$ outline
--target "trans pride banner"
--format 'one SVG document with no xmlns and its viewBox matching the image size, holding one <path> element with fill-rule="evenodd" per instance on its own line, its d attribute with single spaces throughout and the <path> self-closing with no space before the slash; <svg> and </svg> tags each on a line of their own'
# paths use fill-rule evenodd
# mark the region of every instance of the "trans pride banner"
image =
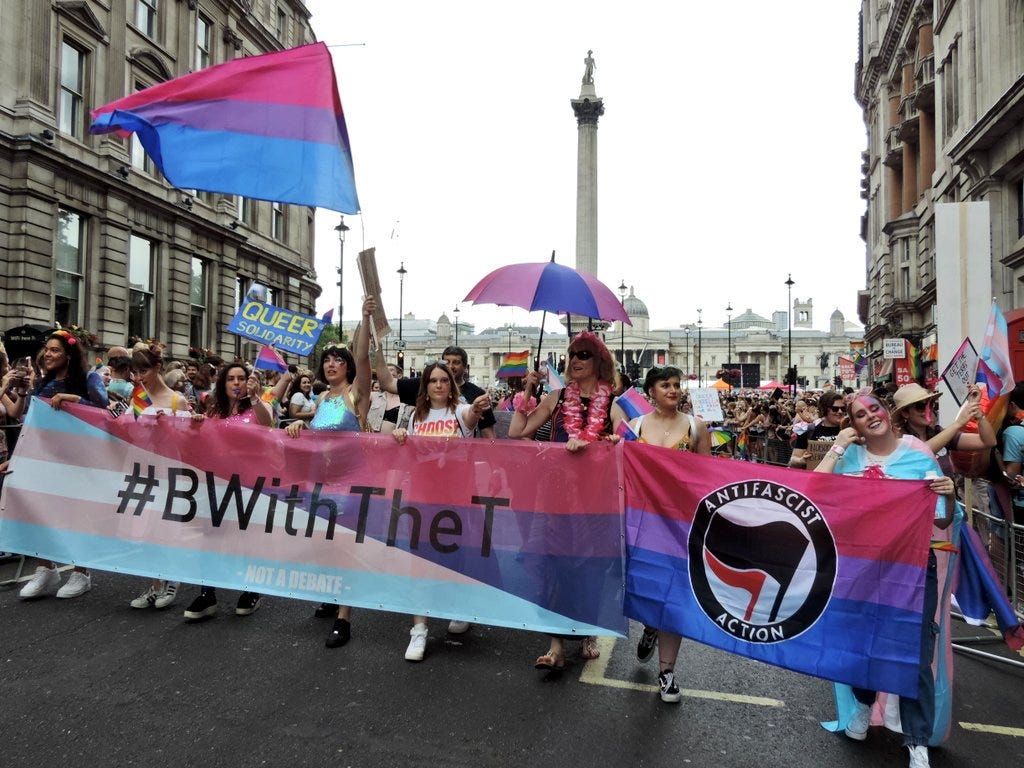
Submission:
<svg viewBox="0 0 1024 768">
<path fill-rule="evenodd" d="M 77 405 L 54 411 L 44 399 L 33 401 L 0 501 L 0 548 L 100 569 L 284 596 L 564 634 L 625 634 L 622 612 L 623 560 L 619 495 L 621 453 L 609 444 L 595 445 L 582 454 L 569 454 L 561 444 L 413 438 L 399 447 L 391 437 L 364 433 L 304 433 L 294 440 L 283 431 L 242 424 L 160 417 L 113 418 L 104 410 Z"/>
<path fill-rule="evenodd" d="M 627 577 L 625 611 L 629 617 L 741 655 L 800 672 L 869 689 L 916 696 L 924 584 L 936 498 L 925 482 L 852 478 L 729 461 L 633 443 L 624 446 L 627 543 Z"/>
</svg>

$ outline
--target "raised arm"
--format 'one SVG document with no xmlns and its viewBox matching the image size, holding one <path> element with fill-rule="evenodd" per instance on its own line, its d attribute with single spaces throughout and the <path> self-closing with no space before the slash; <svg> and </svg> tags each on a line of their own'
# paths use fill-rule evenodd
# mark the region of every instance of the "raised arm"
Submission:
<svg viewBox="0 0 1024 768">
<path fill-rule="evenodd" d="M 354 335 L 353 355 L 356 363 L 356 374 L 353 384 L 353 399 L 360 421 L 364 421 L 369 410 L 372 375 L 369 359 L 369 346 L 371 333 L 369 327 L 372 315 L 378 305 L 374 296 L 369 296 L 364 300 L 362 308 L 362 320 Z"/>
<path fill-rule="evenodd" d="M 522 404 L 513 414 L 509 427 L 508 436 L 513 439 L 532 437 L 539 427 L 551 416 L 558 401 L 558 390 L 548 393 L 534 410 L 527 414 Z M 524 381 L 524 392 L 523 403 L 529 402 L 532 397 L 540 375 L 535 371 L 529 371 Z"/>
</svg>

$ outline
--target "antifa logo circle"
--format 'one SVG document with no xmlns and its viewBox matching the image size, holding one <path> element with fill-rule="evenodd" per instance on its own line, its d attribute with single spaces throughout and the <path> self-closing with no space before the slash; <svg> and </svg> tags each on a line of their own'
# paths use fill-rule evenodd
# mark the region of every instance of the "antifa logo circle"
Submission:
<svg viewBox="0 0 1024 768">
<path fill-rule="evenodd" d="M 815 504 L 801 493 L 781 484 L 758 480 L 730 484 L 708 494 L 698 503 L 688 542 L 690 580 L 694 595 L 702 611 L 723 631 L 741 640 L 757 643 L 775 643 L 794 638 L 812 627 L 827 607 L 833 591 L 837 565 L 835 539 Z"/>
</svg>

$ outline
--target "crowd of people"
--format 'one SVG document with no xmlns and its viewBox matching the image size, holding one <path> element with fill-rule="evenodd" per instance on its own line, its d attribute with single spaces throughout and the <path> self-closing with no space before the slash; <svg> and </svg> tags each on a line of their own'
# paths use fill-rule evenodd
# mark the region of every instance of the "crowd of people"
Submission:
<svg viewBox="0 0 1024 768">
<path fill-rule="evenodd" d="M 49 398 L 49 408 L 75 402 L 127 415 L 125 404 L 141 386 L 149 398 L 143 415 L 283 427 L 292 439 L 306 431 L 374 431 L 392 435 L 398 446 L 428 437 L 495 439 L 496 410 L 511 408 L 507 438 L 561 442 L 570 453 L 580 453 L 597 441 L 618 442 L 623 421 L 638 441 L 669 450 L 712 455 L 711 431 L 726 431 L 733 447 L 741 436 L 764 435 L 791 446 L 790 468 L 870 477 L 928 479 L 937 499 L 934 538 L 946 538 L 954 517 L 956 493 L 950 450 L 984 452 L 1000 446 L 999 470 L 1013 488 L 1015 506 L 1024 509 L 1020 472 L 1024 456 L 1024 382 L 1013 391 L 1008 419 L 997 434 L 982 416 L 977 387 L 946 429 L 937 425 L 937 394 L 914 382 L 895 390 L 825 391 L 790 396 L 783 391 L 726 393 L 721 396 L 722 422 L 709 425 L 693 414 L 680 370 L 669 365 L 650 369 L 641 387 L 653 410 L 630 420 L 617 399 L 626 388 L 602 339 L 591 332 L 578 333 L 568 344 L 565 388 L 544 392 L 541 372 L 529 371 L 515 392 L 486 391 L 469 381 L 466 350 L 450 345 L 416 377 L 407 377 L 377 349 L 371 366 L 369 334 L 357 330 L 351 348 L 335 344 L 324 349 L 313 371 L 291 367 L 287 373 L 265 376 L 243 361 L 167 360 L 160 345 L 141 343 L 132 349 L 112 347 L 103 366 L 88 368 L 80 340 L 64 329 L 51 332 L 36 358 L 10 363 L 0 354 L 0 415 L 9 425 L 23 419 L 32 397 Z M 901 698 L 900 713 L 912 767 L 928 765 L 927 747 L 943 724 L 935 722 L 933 659 L 937 638 L 930 628 L 948 616 L 949 581 L 944 572 L 943 551 L 929 550 L 918 698 Z M 640 663 L 659 656 L 659 696 L 667 703 L 681 700 L 675 669 L 682 637 L 668 629 L 645 625 L 635 652 Z M 77 566 L 63 585 L 55 562 L 42 562 L 20 591 L 21 598 L 78 597 L 91 589 L 92 574 Z M 855 741 L 866 738 L 875 691 L 853 690 L 856 706 L 840 720 L 843 731 Z M 334 649 L 351 640 L 351 607 L 324 603 L 314 613 L 334 621 L 324 644 Z M 180 584 L 151 580 L 130 604 L 134 609 L 165 608 L 175 602 Z M 548 673 L 565 668 L 567 636 L 552 635 L 533 666 Z M 215 615 L 218 600 L 214 586 L 201 586 L 183 616 L 194 621 Z M 428 646 L 427 617 L 413 616 L 405 659 L 421 662 Z M 247 591 L 238 598 L 235 613 L 247 617 L 261 605 L 261 595 Z M 595 637 L 580 639 L 580 657 L 593 660 L 601 654 Z M 448 633 L 468 632 L 467 622 L 451 620 Z M 371 297 L 361 307 L 366 320 L 377 306 Z M 7 471 L 7 456 L 0 454 L 0 470 Z M 742 451 L 728 450 L 725 455 L 743 459 Z M 812 456 L 811 447 L 829 446 Z"/>
</svg>

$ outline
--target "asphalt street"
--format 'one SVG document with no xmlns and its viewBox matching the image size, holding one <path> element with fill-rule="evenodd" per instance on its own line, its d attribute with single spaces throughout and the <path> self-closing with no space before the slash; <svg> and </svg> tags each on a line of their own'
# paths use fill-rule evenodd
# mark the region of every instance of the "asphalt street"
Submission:
<svg viewBox="0 0 1024 768">
<path fill-rule="evenodd" d="M 181 612 L 196 590 L 185 586 L 178 602 L 164 611 L 131 609 L 127 603 L 143 589 L 143 579 L 95 571 L 93 591 L 74 600 L 19 601 L 16 585 L 0 587 L 3 716 L 0 720 L 0 758 L 4 766 L 419 766 L 688 766 L 880 768 L 907 764 L 897 736 L 875 728 L 863 744 L 824 731 L 818 723 L 833 716 L 830 684 L 684 641 L 677 669 L 685 695 L 680 705 L 663 704 L 656 693 L 656 662 L 640 666 L 633 655 L 639 626 L 630 640 L 604 638 L 602 659 L 585 663 L 574 657 L 561 675 L 534 671 L 533 660 L 547 647 L 546 638 L 534 633 L 474 625 L 467 635 L 447 636 L 445 620 L 432 620 L 426 660 L 418 664 L 403 661 L 409 625 L 407 616 L 363 610 L 355 611 L 352 642 L 338 650 L 322 645 L 331 621 L 313 618 L 313 604 L 269 597 L 252 617 L 234 616 L 235 592 L 221 592 L 218 616 L 200 623 L 186 623 Z M 932 750 L 933 767 L 1024 766 L 1024 670 L 957 654 L 953 733 L 942 748 Z M 984 644 L 984 650 L 1019 659 L 999 644 Z M 10 564 L 0 567 L 1 578 L 11 578 Z M 964 627 L 958 632 L 978 636 L 977 629 Z"/>
</svg>

